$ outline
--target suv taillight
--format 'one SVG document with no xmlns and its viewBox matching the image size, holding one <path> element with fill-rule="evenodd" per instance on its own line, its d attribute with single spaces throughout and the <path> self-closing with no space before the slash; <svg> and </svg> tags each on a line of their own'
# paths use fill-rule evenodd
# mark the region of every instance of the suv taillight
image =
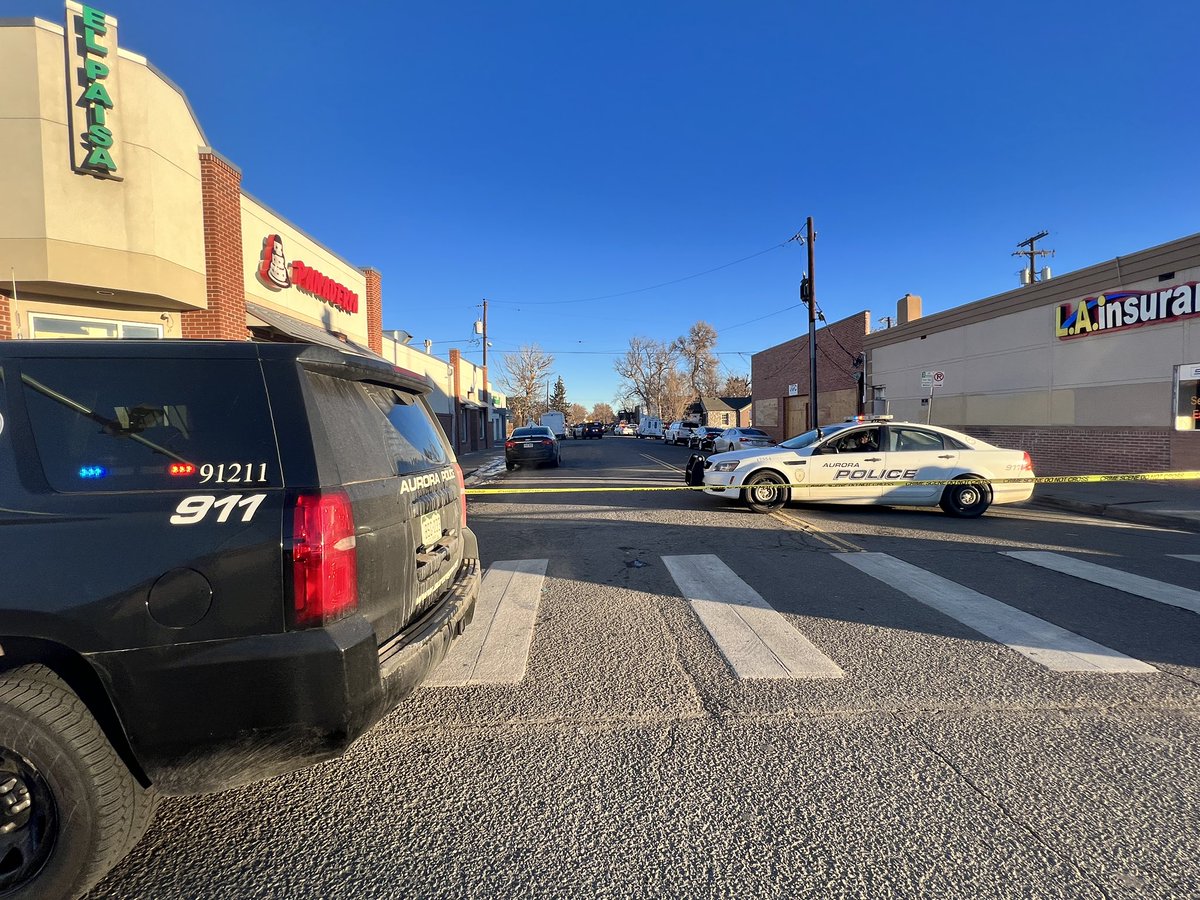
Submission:
<svg viewBox="0 0 1200 900">
<path fill-rule="evenodd" d="M 295 622 L 300 627 L 320 626 L 354 611 L 358 605 L 356 541 L 352 509 L 348 495 L 341 491 L 301 494 L 295 501 L 292 556 L 293 565 Z"/>
<path fill-rule="evenodd" d="M 467 499 L 465 491 L 465 481 L 461 467 L 456 461 L 455 468 L 460 497 L 461 511 L 461 516 L 460 527 L 465 528 L 467 523 Z"/>
<path fill-rule="evenodd" d="M 1033 471 L 1033 467 L 1032 460 L 1030 454 L 1026 451 L 1024 455 L 1022 470 L 1027 471 Z"/>
</svg>

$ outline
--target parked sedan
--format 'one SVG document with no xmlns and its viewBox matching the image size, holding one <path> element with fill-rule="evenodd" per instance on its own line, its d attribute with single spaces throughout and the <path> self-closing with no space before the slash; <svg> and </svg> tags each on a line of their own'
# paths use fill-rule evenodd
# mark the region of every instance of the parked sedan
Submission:
<svg viewBox="0 0 1200 900">
<path fill-rule="evenodd" d="M 759 447 L 767 447 L 772 446 L 776 443 L 764 432 L 758 429 L 750 428 L 732 428 L 724 430 L 713 442 L 712 447 L 713 452 L 724 452 Z"/>
<path fill-rule="evenodd" d="M 544 426 L 531 426 L 515 429 L 505 444 L 505 457 L 506 469 L 511 471 L 519 464 L 523 465 L 547 463 L 555 467 L 560 466 L 560 449 L 559 444 L 552 430 Z"/>
<path fill-rule="evenodd" d="M 725 429 L 706 426 L 695 429 L 687 438 L 687 446 L 702 451 L 714 449 L 714 440 L 723 433 Z"/>
<path fill-rule="evenodd" d="M 937 426 L 893 421 L 888 417 L 856 417 L 841 423 L 822 427 L 790 439 L 776 447 L 747 449 L 696 457 L 685 476 L 688 484 L 705 486 L 707 495 L 742 501 L 754 512 L 765 513 L 781 508 L 789 501 L 895 506 L 939 506 L 947 515 L 969 519 L 980 515 L 992 504 L 1018 503 L 1029 499 L 1033 492 L 1034 469 L 1028 452 L 997 447 L 970 435 Z"/>
</svg>

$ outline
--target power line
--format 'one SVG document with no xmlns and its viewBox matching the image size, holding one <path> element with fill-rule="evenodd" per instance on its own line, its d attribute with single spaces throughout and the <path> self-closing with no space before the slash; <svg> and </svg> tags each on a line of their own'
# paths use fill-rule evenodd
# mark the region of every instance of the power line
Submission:
<svg viewBox="0 0 1200 900">
<path fill-rule="evenodd" d="M 804 305 L 803 303 L 799 303 L 739 324 L 715 329 L 719 334 L 738 328 L 761 321 L 779 314 L 796 309 Z"/>
<path fill-rule="evenodd" d="M 794 237 L 758 252 L 706 270 L 682 277 L 636 289 L 605 295 L 566 300 L 546 301 L 492 300 L 489 302 L 519 306 L 542 305 L 556 305 L 582 303 L 622 297 L 645 292 L 680 283 L 710 274 L 753 259 L 783 247 L 792 242 Z"/>
</svg>

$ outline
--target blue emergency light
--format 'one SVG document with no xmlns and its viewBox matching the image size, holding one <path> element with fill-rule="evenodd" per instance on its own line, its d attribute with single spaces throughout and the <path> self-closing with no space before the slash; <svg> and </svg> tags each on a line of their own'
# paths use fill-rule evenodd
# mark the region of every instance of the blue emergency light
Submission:
<svg viewBox="0 0 1200 900">
<path fill-rule="evenodd" d="M 85 466 L 80 468 L 78 476 L 82 479 L 99 479 L 107 476 L 108 470 L 102 466 Z"/>
</svg>

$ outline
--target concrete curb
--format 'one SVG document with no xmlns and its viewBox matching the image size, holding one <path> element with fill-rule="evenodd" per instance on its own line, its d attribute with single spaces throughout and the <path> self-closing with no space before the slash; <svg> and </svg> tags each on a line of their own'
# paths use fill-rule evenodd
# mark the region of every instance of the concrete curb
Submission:
<svg viewBox="0 0 1200 900">
<path fill-rule="evenodd" d="M 1121 504 L 1101 504 L 1065 498 L 1045 496 L 1034 498 L 1031 505 L 1065 510 L 1152 526 L 1165 527 L 1200 532 L 1200 521 L 1186 517 L 1129 508 Z"/>
</svg>

